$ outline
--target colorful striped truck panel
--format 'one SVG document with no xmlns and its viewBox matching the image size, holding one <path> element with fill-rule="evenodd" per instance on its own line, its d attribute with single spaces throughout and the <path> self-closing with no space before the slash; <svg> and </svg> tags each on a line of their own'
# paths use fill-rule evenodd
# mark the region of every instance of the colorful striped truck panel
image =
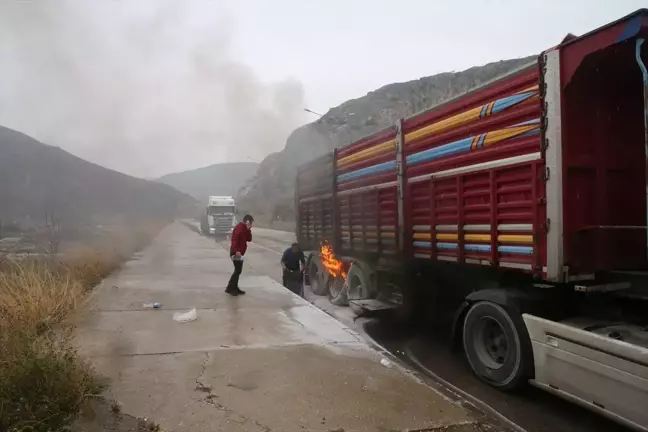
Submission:
<svg viewBox="0 0 648 432">
<path fill-rule="evenodd" d="M 298 176 L 297 205 L 300 241 L 313 248 L 328 235 L 334 235 L 343 254 L 374 253 L 381 255 L 403 254 L 423 259 L 459 262 L 477 265 L 507 267 L 541 274 L 545 261 L 545 241 L 538 233 L 543 220 L 544 166 L 540 154 L 541 105 L 538 90 L 538 66 L 533 65 L 505 78 L 423 113 L 401 121 L 400 124 L 338 150 L 333 155 L 335 179 L 319 180 L 329 186 L 308 194 L 303 190 L 316 183 L 314 169 L 302 168 Z M 329 225 L 319 226 L 317 220 L 326 220 Z M 311 167 L 324 165 L 316 160 Z M 400 160 L 402 177 L 398 177 Z M 334 216 L 326 219 L 331 210 Z"/>
</svg>

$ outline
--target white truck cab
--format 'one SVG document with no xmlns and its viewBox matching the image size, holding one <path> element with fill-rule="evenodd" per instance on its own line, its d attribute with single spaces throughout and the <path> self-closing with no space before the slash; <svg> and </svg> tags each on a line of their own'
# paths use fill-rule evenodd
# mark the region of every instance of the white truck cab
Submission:
<svg viewBox="0 0 648 432">
<path fill-rule="evenodd" d="M 203 228 L 203 233 L 209 235 L 220 237 L 230 235 L 236 222 L 235 212 L 236 210 L 235 201 L 232 196 L 209 196 L 205 216 L 206 222 Z"/>
</svg>

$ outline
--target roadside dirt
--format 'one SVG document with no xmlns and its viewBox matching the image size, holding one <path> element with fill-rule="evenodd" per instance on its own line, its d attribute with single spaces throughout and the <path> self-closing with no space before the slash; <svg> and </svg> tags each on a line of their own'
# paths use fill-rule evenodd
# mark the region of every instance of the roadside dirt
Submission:
<svg viewBox="0 0 648 432">
<path fill-rule="evenodd" d="M 108 401 L 103 399 L 97 399 L 84 408 L 80 414 L 79 418 L 71 428 L 71 432 L 156 432 L 160 430 L 157 424 L 147 419 L 141 419 L 122 413 L 121 408 L 117 403 Z"/>
</svg>

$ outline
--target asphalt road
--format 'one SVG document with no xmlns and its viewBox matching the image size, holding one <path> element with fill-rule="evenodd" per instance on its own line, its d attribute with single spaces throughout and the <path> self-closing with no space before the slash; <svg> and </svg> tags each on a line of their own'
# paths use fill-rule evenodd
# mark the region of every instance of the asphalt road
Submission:
<svg viewBox="0 0 648 432">
<path fill-rule="evenodd" d="M 87 312 L 76 316 L 75 346 L 110 383 L 105 398 L 120 401 L 120 413 L 152 419 L 164 431 L 235 432 L 296 432 L 441 430 L 459 432 L 484 432 L 492 430 L 469 410 L 436 392 L 405 368 L 395 367 L 373 345 L 360 335 L 252 267 L 247 267 L 238 284 L 247 295 L 235 297 L 226 294 L 223 289 L 231 274 L 232 264 L 228 251 L 209 238 L 190 232 L 185 225 L 174 223 L 165 228 L 146 249 L 138 253 L 100 284 L 89 299 Z M 160 308 L 149 308 L 143 305 L 154 301 L 162 303 Z M 266 262 L 276 264 L 277 260 L 272 257 Z"/>
<path fill-rule="evenodd" d="M 437 378 L 486 404 L 516 425 L 529 432 L 629 432 L 631 431 L 575 405 L 560 399 L 530 386 L 522 391 L 514 393 L 502 393 L 483 383 L 473 376 L 460 353 L 452 353 L 443 335 L 417 334 L 410 330 L 395 329 L 389 322 L 364 321 L 362 326 L 365 333 L 419 372 Z M 255 228 L 253 242 L 247 254 L 246 264 L 278 281 L 281 277 L 279 262 L 281 253 L 294 241 L 294 234 L 285 232 Z M 357 330 L 361 322 L 353 323 L 353 315 L 349 309 L 331 305 L 325 297 L 318 297 L 307 293 L 307 299 L 339 320 Z"/>
</svg>

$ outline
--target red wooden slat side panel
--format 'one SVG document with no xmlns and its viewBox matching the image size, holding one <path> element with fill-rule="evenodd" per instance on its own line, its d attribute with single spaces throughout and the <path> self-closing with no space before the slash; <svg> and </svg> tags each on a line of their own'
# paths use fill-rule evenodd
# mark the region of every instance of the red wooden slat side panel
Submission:
<svg viewBox="0 0 648 432">
<path fill-rule="evenodd" d="M 534 153 L 539 151 L 539 137 L 536 136 L 520 138 L 488 148 L 469 152 L 451 157 L 443 158 L 420 164 L 408 167 L 407 172 L 408 178 L 412 178 L 427 174 L 448 170 L 459 167 L 474 165 L 486 162 Z"/>
<path fill-rule="evenodd" d="M 393 149 L 385 153 L 359 160 L 355 162 L 347 164 L 342 167 L 338 168 L 338 173 L 342 174 L 373 166 L 384 162 L 393 161 L 395 157 L 395 153 Z"/>
<path fill-rule="evenodd" d="M 545 263 L 543 239 L 533 235 L 541 221 L 539 199 L 543 195 L 544 183 L 539 180 L 542 169 L 538 169 L 540 146 L 539 128 L 540 104 L 537 94 L 538 73 L 536 68 L 531 68 L 429 112 L 404 121 L 405 176 L 409 195 L 407 214 L 406 245 L 416 256 L 493 266 L 500 265 L 537 272 Z M 378 253 L 397 254 L 398 212 L 395 157 L 395 130 L 389 129 L 338 151 L 336 174 L 336 206 L 341 250 L 348 254 Z M 327 164 L 313 165 L 299 173 L 299 196 L 311 198 L 300 204 L 300 231 L 309 246 L 323 240 L 332 241 L 330 198 L 325 194 L 333 189 L 327 172 L 333 165 L 332 160 Z M 466 169 L 454 174 L 455 169 Z"/>
<path fill-rule="evenodd" d="M 339 149 L 339 157 L 342 158 L 370 147 L 374 145 L 379 144 L 393 138 L 395 133 L 395 128 L 392 126 L 371 135 L 363 138 L 345 147 Z"/>
<path fill-rule="evenodd" d="M 512 268 L 541 275 L 546 262 L 546 238 L 542 228 L 545 218 L 543 201 L 544 187 L 540 134 L 541 103 L 537 94 L 538 69 L 534 67 L 439 109 L 405 121 L 406 177 L 409 183 L 411 225 L 411 243 L 416 257 L 459 262 L 484 266 Z"/>
<path fill-rule="evenodd" d="M 411 192 L 414 254 L 418 256 L 458 262 L 463 249 L 463 261 L 474 264 L 487 265 L 500 265 L 540 273 L 546 262 L 546 241 L 542 230 L 534 229 L 540 220 L 544 220 L 544 214 L 537 197 L 544 185 L 540 175 L 545 164 L 540 160 L 479 171 L 456 176 L 417 182 L 409 185 Z M 493 239 L 493 233 L 498 237 Z M 462 242 L 463 248 L 458 248 Z"/>
<path fill-rule="evenodd" d="M 395 169 L 395 161 L 396 157 L 395 150 L 395 128 L 391 128 L 387 130 L 369 138 L 359 141 L 360 145 L 351 144 L 351 146 L 338 151 L 338 161 L 336 167 L 337 183 L 340 190 L 354 188 L 355 186 L 348 186 L 358 179 L 366 180 L 369 177 L 391 173 L 395 179 L 396 174 Z M 368 182 L 364 181 L 365 185 L 379 184 L 378 182 L 370 181 Z"/>
<path fill-rule="evenodd" d="M 331 241 L 334 234 L 333 219 L 333 178 L 334 154 L 327 154 L 299 168 L 296 181 L 296 213 L 298 217 L 296 224 L 298 242 L 307 250 L 318 250 L 323 240 Z"/>
<path fill-rule="evenodd" d="M 408 132 L 452 116 L 470 109 L 484 104 L 508 94 L 515 93 L 511 90 L 520 90 L 525 88 L 538 82 L 538 67 L 532 66 L 515 75 L 511 76 L 504 80 L 496 81 L 490 85 L 478 91 L 469 93 L 437 108 L 433 108 L 430 110 L 404 120 L 404 129 Z"/>
<path fill-rule="evenodd" d="M 520 123 L 532 120 L 539 118 L 540 112 L 540 107 L 537 96 L 521 103 L 516 106 L 501 113 L 497 113 L 485 118 L 475 120 L 438 134 L 414 140 L 408 140 L 406 148 L 406 154 L 409 155 L 431 148 L 437 147 L 464 138 L 475 136 L 484 133 L 497 130 Z M 509 95 L 513 95 L 516 92 L 512 91 Z"/>
<path fill-rule="evenodd" d="M 389 254 L 396 254 L 397 212 L 397 205 L 396 186 L 389 188 L 366 190 L 344 195 L 338 196 L 338 207 L 341 232 L 341 246 L 343 253 L 350 254 L 380 253 Z"/>
<path fill-rule="evenodd" d="M 298 236 L 298 240 L 302 247 L 307 250 L 318 250 L 322 241 L 326 240 L 330 242 L 333 237 L 332 210 L 332 197 L 323 199 L 315 200 L 300 204 L 300 220 L 297 221 Z"/>
<path fill-rule="evenodd" d="M 541 107 L 537 93 L 538 77 L 538 69 L 527 70 L 523 75 L 494 84 L 485 95 L 479 92 L 470 98 L 471 104 L 451 111 L 445 116 L 432 111 L 426 116 L 425 121 L 421 118 L 416 121 L 409 119 L 404 122 L 404 131 L 406 139 L 405 152 L 408 156 L 427 150 L 440 147 L 461 140 L 487 133 L 505 129 L 512 126 L 540 118 L 541 114 Z M 495 101 L 505 99 L 530 89 L 534 94 L 528 98 L 507 108 L 489 115 L 479 115 L 480 107 Z M 447 126 L 419 137 L 408 138 L 417 132 L 440 124 L 439 122 L 448 121 L 453 118 L 457 119 L 451 126 Z M 494 152 L 491 159 L 499 159 L 503 157 Z M 477 112 L 470 117 L 466 113 L 472 110 Z M 482 150 L 487 150 L 488 146 L 484 145 Z"/>
<path fill-rule="evenodd" d="M 378 174 L 362 178 L 357 180 L 351 181 L 344 183 L 338 185 L 338 191 L 352 190 L 361 188 L 385 184 L 396 180 L 396 172 L 388 172 L 383 174 Z"/>
<path fill-rule="evenodd" d="M 542 106 L 539 96 L 539 65 L 532 66 L 399 123 L 404 136 L 397 140 L 394 126 L 355 142 L 331 155 L 325 156 L 299 169 L 297 178 L 298 236 L 312 246 L 337 234 L 342 249 L 347 253 L 375 252 L 381 254 L 413 251 L 416 257 L 522 270 L 542 277 L 547 265 L 547 229 L 552 230 L 546 212 L 545 152 L 541 144 Z M 645 187 L 646 169 L 643 151 L 641 77 L 634 61 L 634 38 L 648 34 L 648 16 L 642 11 L 589 34 L 560 45 L 560 83 L 563 196 L 561 244 L 569 271 L 584 272 L 646 266 L 646 241 L 643 229 L 640 236 L 629 230 L 620 233 L 604 231 L 605 227 L 644 228 L 646 205 Z M 402 143 L 404 192 L 406 248 L 398 248 L 398 207 L 396 185 L 396 143 Z"/>
<path fill-rule="evenodd" d="M 328 154 L 310 163 L 298 170 L 297 177 L 296 192 L 298 199 L 302 199 L 323 194 L 332 192 L 333 159 L 332 154 Z"/>
</svg>

